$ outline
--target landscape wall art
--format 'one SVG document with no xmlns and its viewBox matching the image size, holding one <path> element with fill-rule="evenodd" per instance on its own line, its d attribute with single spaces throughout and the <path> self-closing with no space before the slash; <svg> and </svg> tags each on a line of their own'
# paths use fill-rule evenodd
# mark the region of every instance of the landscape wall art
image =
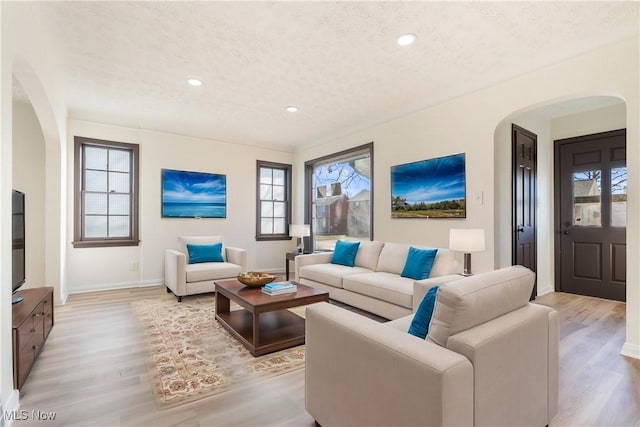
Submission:
<svg viewBox="0 0 640 427">
<path fill-rule="evenodd" d="M 226 175 L 199 172 L 183 171 L 162 168 L 161 173 L 162 197 L 162 217 L 167 218 L 226 218 Z"/>
<path fill-rule="evenodd" d="M 420 161 L 391 167 L 391 208 L 392 218 L 466 218 L 465 161 L 465 153 L 448 156 Z"/>
</svg>

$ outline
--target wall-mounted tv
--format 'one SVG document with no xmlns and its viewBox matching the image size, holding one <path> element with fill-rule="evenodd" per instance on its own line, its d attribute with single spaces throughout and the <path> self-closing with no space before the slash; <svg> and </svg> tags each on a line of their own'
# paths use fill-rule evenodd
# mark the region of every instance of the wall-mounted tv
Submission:
<svg viewBox="0 0 640 427">
<path fill-rule="evenodd" d="M 162 196 L 162 218 L 226 218 L 226 175 L 209 173 L 162 169 L 161 174 Z"/>
<path fill-rule="evenodd" d="M 25 200 L 25 193 L 13 189 L 12 198 L 12 291 L 15 292 L 25 283 L 26 278 L 25 265 Z M 23 297 L 14 297 L 11 303 L 16 303 L 21 301 Z"/>
</svg>

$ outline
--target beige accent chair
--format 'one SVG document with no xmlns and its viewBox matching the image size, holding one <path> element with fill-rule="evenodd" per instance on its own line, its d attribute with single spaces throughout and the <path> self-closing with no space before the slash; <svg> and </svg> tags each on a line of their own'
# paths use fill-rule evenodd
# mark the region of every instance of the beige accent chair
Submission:
<svg viewBox="0 0 640 427">
<path fill-rule="evenodd" d="M 215 288 L 214 281 L 230 278 L 235 278 L 238 274 L 247 270 L 247 252 L 243 249 L 223 245 L 222 253 L 224 262 L 215 262 L 188 264 L 188 258 L 187 243 L 202 245 L 222 242 L 221 236 L 179 236 L 178 241 L 179 250 L 169 249 L 165 250 L 165 284 L 168 292 L 173 292 L 180 303 L 183 296 L 210 292 L 214 292 Z"/>
<path fill-rule="evenodd" d="M 408 333 L 412 315 L 383 324 L 327 303 L 314 304 L 306 309 L 306 409 L 321 426 L 547 426 L 557 411 L 559 354 L 558 317 L 553 309 L 529 302 L 535 274 L 522 266 L 514 266 L 447 283 L 439 289 L 427 339 L 418 338 Z M 419 304 L 427 289 L 423 287 L 415 292 Z"/>
</svg>

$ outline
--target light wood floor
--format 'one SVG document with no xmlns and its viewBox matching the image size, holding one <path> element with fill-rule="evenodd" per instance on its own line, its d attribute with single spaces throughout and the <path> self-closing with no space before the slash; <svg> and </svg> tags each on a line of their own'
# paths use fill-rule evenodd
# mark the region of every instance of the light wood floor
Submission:
<svg viewBox="0 0 640 427">
<path fill-rule="evenodd" d="M 304 369 L 171 409 L 159 410 L 152 394 L 140 332 L 129 304 L 132 300 L 164 294 L 164 287 L 147 288 L 72 295 L 65 306 L 56 307 L 56 322 L 42 353 L 21 392 L 21 408 L 29 414 L 29 420 L 14 422 L 15 426 L 244 426 L 313 426 L 314 422 L 304 409 Z M 537 301 L 555 308 L 560 312 L 561 351 L 560 388 L 560 411 L 551 426 L 640 426 L 640 361 L 619 356 L 619 351 L 624 341 L 624 304 L 565 294 L 549 294 Z M 47 422 L 33 420 L 32 411 L 56 412 L 56 420 Z"/>
</svg>

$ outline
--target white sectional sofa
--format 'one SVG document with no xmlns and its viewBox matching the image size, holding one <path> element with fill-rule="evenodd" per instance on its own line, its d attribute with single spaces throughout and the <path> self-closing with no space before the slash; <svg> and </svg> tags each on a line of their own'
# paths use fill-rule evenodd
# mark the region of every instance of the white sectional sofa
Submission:
<svg viewBox="0 0 640 427">
<path fill-rule="evenodd" d="M 414 287 L 417 283 L 430 287 L 436 284 L 443 284 L 460 278 L 461 267 L 453 252 L 439 247 L 429 278 L 419 281 L 401 276 L 410 246 L 424 250 L 427 247 L 400 243 L 387 243 L 379 241 L 365 241 L 360 243 L 353 267 L 330 263 L 334 252 L 328 252 L 300 255 L 295 258 L 295 277 L 298 282 L 330 292 L 330 298 L 365 310 L 388 319 L 395 319 L 411 314 L 420 301 L 414 299 Z"/>
<path fill-rule="evenodd" d="M 548 426 L 558 409 L 559 344 L 558 315 L 552 308 L 528 302 L 536 275 L 520 265 L 460 279 L 439 288 L 425 340 L 408 333 L 413 315 L 382 324 L 327 303 L 314 304 L 306 309 L 305 399 L 307 412 L 322 426 Z M 420 299 L 428 291 L 425 286 L 415 296 Z"/>
</svg>

